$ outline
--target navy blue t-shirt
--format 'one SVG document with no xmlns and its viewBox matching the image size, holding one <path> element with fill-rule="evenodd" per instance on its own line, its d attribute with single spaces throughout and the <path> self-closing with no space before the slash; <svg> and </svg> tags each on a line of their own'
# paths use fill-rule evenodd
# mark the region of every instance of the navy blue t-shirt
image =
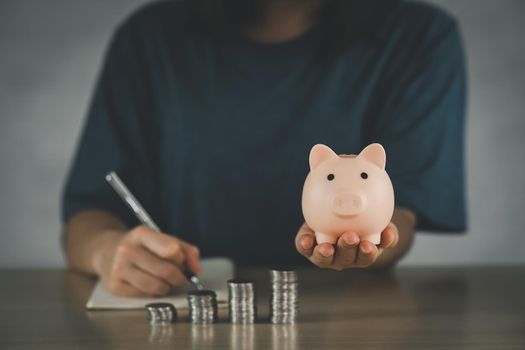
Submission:
<svg viewBox="0 0 525 350">
<path fill-rule="evenodd" d="M 317 49 L 322 36 L 316 28 L 288 42 L 273 44 L 257 43 L 246 38 L 220 43 L 192 33 L 188 28 L 185 2 L 166 1 L 151 4 L 139 10 L 118 27 L 109 47 L 63 196 L 63 221 L 80 210 L 97 208 L 111 211 L 132 226 L 138 222 L 104 180 L 108 171 L 115 170 L 163 230 L 199 246 L 204 256 L 223 255 L 245 263 L 288 263 L 302 260 L 294 247 L 294 238 L 303 220 L 300 203 L 303 182 L 308 172 L 308 152 L 315 143 L 326 143 L 338 153 L 357 153 L 369 143 L 380 142 L 387 151 L 387 170 L 393 182 L 397 206 L 409 208 L 418 215 L 418 230 L 459 231 L 465 230 L 464 155 L 465 75 L 463 54 L 456 21 L 439 9 L 419 3 L 399 2 L 378 36 L 357 41 L 333 61 L 319 61 Z"/>
</svg>

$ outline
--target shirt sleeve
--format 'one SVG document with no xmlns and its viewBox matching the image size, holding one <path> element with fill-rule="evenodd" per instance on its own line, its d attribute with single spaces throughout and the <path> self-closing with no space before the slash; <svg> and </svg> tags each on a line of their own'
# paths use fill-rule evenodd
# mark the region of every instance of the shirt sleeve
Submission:
<svg viewBox="0 0 525 350">
<path fill-rule="evenodd" d="M 460 232 L 466 229 L 465 189 L 464 180 L 464 129 L 466 89 L 464 59 L 458 27 L 454 20 L 450 19 L 445 25 L 441 25 L 423 41 L 419 35 L 418 47 L 393 57 L 385 77 L 383 91 L 369 141 L 382 143 L 387 153 L 387 171 L 392 179 L 397 206 L 408 208 L 414 211 L 418 218 L 417 230 Z"/>
<path fill-rule="evenodd" d="M 106 52 L 103 66 L 94 93 L 83 130 L 62 196 L 62 221 L 66 221 L 74 214 L 85 209 L 100 209 L 108 211 L 120 217 L 129 225 L 138 223 L 130 211 L 105 180 L 105 176 L 112 170 L 116 171 L 132 192 L 154 218 L 158 215 L 159 209 L 156 204 L 156 182 L 153 175 L 157 170 L 156 150 L 158 139 L 155 135 L 157 128 L 150 96 L 154 91 L 143 61 L 144 52 L 137 47 L 140 42 L 130 25 L 125 23 L 117 29 Z"/>
</svg>

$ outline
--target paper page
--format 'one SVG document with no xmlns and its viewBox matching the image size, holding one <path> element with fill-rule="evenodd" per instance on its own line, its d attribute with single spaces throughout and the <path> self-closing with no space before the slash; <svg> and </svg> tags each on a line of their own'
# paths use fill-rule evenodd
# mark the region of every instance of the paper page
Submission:
<svg viewBox="0 0 525 350">
<path fill-rule="evenodd" d="M 135 298 L 123 297 L 114 295 L 105 288 L 100 281 L 98 281 L 86 305 L 87 309 L 143 309 L 146 304 L 158 302 L 166 302 L 171 303 L 178 309 L 187 309 L 188 305 L 186 295 L 189 290 L 193 289 L 192 285 L 188 283 L 185 287 L 178 289 L 172 294 L 163 297 L 151 298 Z M 228 295 L 226 281 L 234 277 L 234 268 L 233 264 L 229 259 L 223 258 L 210 258 L 202 260 L 202 272 L 199 276 L 205 288 L 216 292 L 219 306 L 226 305 Z"/>
</svg>

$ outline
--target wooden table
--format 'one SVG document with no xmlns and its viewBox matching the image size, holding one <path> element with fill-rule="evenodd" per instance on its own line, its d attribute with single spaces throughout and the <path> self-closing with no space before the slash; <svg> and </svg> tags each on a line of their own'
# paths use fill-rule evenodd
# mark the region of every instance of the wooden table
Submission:
<svg viewBox="0 0 525 350">
<path fill-rule="evenodd" d="M 299 271 L 301 316 L 297 325 L 272 325 L 265 321 L 268 310 L 268 275 L 266 269 L 254 268 L 239 269 L 238 276 L 255 279 L 258 291 L 259 323 L 248 326 L 231 325 L 223 318 L 220 323 L 208 326 L 193 326 L 184 319 L 173 325 L 152 327 L 146 320 L 144 311 L 85 311 L 84 305 L 94 284 L 93 280 L 74 272 L 54 270 L 0 270 L 0 349 L 244 349 L 435 349 L 525 349 L 525 266 L 500 267 L 438 268 L 400 268 L 390 273 L 379 274 L 361 271 L 347 271 L 341 272 L 306 269 Z"/>
</svg>

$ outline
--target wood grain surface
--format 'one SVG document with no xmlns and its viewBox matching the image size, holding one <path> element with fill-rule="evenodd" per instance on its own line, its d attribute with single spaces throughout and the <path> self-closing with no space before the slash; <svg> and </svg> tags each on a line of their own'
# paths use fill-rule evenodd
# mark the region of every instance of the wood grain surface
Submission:
<svg viewBox="0 0 525 350">
<path fill-rule="evenodd" d="M 242 326 L 228 324 L 226 315 L 222 313 L 220 323 L 208 326 L 191 325 L 183 313 L 177 323 L 165 326 L 152 326 L 147 322 L 145 311 L 87 311 L 84 307 L 95 281 L 76 272 L 55 270 L 0 270 L 0 349 L 244 349 L 512 349 L 525 349 L 525 266 L 499 266 L 495 267 L 402 268 L 386 273 L 374 273 L 363 271 L 347 271 L 339 272 L 304 268 L 299 270 L 300 286 L 300 318 L 296 325 L 272 325 L 267 322 L 269 277 L 266 269 L 245 267 L 236 271 L 239 277 L 254 279 L 256 283 L 259 315 L 257 324 Z"/>
</svg>

